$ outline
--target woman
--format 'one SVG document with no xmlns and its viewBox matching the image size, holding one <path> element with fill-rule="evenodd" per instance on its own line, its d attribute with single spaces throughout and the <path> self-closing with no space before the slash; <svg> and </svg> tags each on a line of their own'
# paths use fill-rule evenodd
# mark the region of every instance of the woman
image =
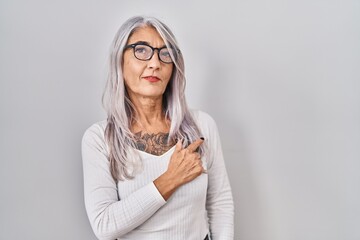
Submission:
<svg viewBox="0 0 360 240">
<path fill-rule="evenodd" d="M 84 188 L 86 209 L 92 227 L 98 239 L 195 240 L 209 239 L 220 240 L 233 239 L 233 204 L 231 191 L 225 167 L 216 125 L 210 116 L 200 111 L 190 111 L 186 104 L 184 93 L 185 80 L 184 71 L 184 61 L 175 39 L 168 27 L 155 18 L 134 17 L 125 22 L 116 35 L 111 48 L 109 76 L 103 98 L 103 102 L 108 116 L 107 120 L 95 124 L 85 131 L 82 142 L 82 152 L 84 175 Z"/>
</svg>

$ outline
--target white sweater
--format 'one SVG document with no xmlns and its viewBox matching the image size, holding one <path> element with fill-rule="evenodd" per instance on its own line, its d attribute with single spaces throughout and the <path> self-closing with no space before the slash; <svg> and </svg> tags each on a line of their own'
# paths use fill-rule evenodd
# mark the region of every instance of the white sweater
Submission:
<svg viewBox="0 0 360 240">
<path fill-rule="evenodd" d="M 86 209 L 93 231 L 99 239 L 164 240 L 203 240 L 206 234 L 210 234 L 212 240 L 233 240 L 233 218 L 234 210 L 231 190 L 226 171 L 218 132 L 215 122 L 208 114 L 198 111 L 192 111 L 193 116 L 198 125 L 208 147 L 209 159 L 202 159 L 208 170 L 207 174 L 203 174 L 192 181 L 178 188 L 166 202 L 152 182 L 166 171 L 169 160 L 174 150 L 175 146 L 161 156 L 157 156 L 138 150 L 134 150 L 141 156 L 143 169 L 134 179 L 115 182 L 110 174 L 107 148 L 104 139 L 104 132 L 106 125 L 106 121 L 96 123 L 86 130 L 82 140 L 82 153 L 84 177 L 84 192 Z"/>
</svg>

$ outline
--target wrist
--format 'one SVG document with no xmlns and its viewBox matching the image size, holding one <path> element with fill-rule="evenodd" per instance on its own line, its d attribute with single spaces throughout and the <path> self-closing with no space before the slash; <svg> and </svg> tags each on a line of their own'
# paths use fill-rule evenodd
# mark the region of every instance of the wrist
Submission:
<svg viewBox="0 0 360 240">
<path fill-rule="evenodd" d="M 165 173 L 161 175 L 156 179 L 153 181 L 160 194 L 162 195 L 166 202 L 170 197 L 175 191 L 178 187 L 178 185 L 174 179 L 168 175 L 166 171 Z"/>
</svg>

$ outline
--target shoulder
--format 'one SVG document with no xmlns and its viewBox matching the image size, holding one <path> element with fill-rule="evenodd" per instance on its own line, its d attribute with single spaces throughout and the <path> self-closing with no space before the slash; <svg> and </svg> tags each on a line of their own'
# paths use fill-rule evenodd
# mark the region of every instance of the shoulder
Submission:
<svg viewBox="0 0 360 240">
<path fill-rule="evenodd" d="M 213 117 L 207 113 L 203 111 L 199 110 L 190 110 L 192 116 L 194 120 L 204 137 L 212 137 L 217 134 L 218 130 L 217 125 Z"/>
<path fill-rule="evenodd" d="M 200 110 L 190 110 L 192 116 L 194 120 L 199 126 L 199 128 L 203 129 L 204 127 L 209 128 L 216 128 L 216 123 L 212 116 L 205 112 Z"/>
<path fill-rule="evenodd" d="M 84 133 L 82 139 L 82 144 L 93 145 L 104 145 L 104 135 L 107 122 L 106 120 L 105 120 L 94 123 L 89 127 L 88 127 Z"/>
</svg>

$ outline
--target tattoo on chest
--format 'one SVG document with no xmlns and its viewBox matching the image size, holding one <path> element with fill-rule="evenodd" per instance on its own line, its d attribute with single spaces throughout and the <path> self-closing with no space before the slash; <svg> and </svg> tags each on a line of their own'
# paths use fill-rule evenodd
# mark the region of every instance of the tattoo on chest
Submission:
<svg viewBox="0 0 360 240">
<path fill-rule="evenodd" d="M 171 140 L 168 143 L 168 140 L 169 134 L 160 132 L 155 134 L 154 133 L 148 134 L 150 133 L 142 133 L 141 131 L 137 133 L 135 133 L 135 141 L 137 149 L 138 149 L 157 156 L 161 155 L 168 151 L 169 149 L 175 145 L 175 142 Z"/>
</svg>

